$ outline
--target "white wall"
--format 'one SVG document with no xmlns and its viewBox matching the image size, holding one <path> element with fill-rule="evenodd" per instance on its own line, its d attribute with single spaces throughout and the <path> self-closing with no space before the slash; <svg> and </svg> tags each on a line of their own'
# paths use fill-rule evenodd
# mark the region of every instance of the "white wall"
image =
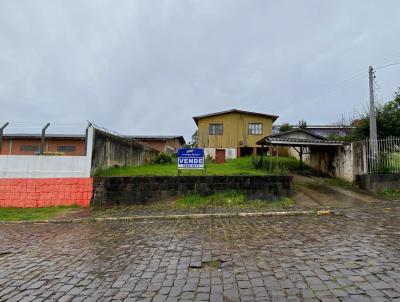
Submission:
<svg viewBox="0 0 400 302">
<path fill-rule="evenodd" d="M 332 162 L 334 169 L 334 174 L 328 170 L 328 160 L 326 152 L 321 149 L 315 149 L 304 148 L 303 160 L 305 164 L 318 171 L 329 174 L 332 176 L 349 181 L 353 181 L 355 177 L 354 168 L 353 155 L 353 151 L 352 144 L 347 144 L 342 147 L 337 147 L 339 148 L 337 153 L 334 157 Z M 289 155 L 299 159 L 299 155 L 292 146 L 289 150 Z"/>
<path fill-rule="evenodd" d="M 237 149 L 235 148 L 219 148 L 217 149 L 225 149 L 225 159 L 236 159 L 237 157 Z M 208 148 L 204 148 L 205 158 L 210 157 L 213 159 L 215 159 L 216 150 L 217 148 Z"/>
<path fill-rule="evenodd" d="M 336 156 L 333 164 L 336 168 L 335 177 L 349 181 L 353 181 L 354 179 L 354 174 L 353 169 L 354 165 L 353 163 L 352 146 L 350 145 L 344 145 L 337 156 Z"/>
<path fill-rule="evenodd" d="M 237 157 L 237 149 L 235 148 L 229 148 L 225 149 L 225 155 L 226 159 L 236 159 Z"/>
<path fill-rule="evenodd" d="M 58 178 L 81 177 L 90 177 L 92 148 L 93 144 L 93 128 L 89 128 L 88 134 L 87 151 L 87 156 L 56 156 L 34 155 L 0 155 L 0 178 Z"/>
</svg>

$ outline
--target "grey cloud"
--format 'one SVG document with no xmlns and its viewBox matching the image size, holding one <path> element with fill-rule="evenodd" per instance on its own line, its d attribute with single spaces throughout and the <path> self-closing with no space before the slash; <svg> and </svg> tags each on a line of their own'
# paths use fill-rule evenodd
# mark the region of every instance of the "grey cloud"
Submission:
<svg viewBox="0 0 400 302">
<path fill-rule="evenodd" d="M 227 0 L 213 1 L 77 1 L 24 1 L 2 0 L 0 6 L 0 120 L 40 122 L 49 120 L 63 122 L 81 122 L 89 119 L 122 133 L 139 134 L 183 134 L 188 139 L 196 126 L 190 118 L 194 115 L 234 108 L 277 114 L 282 117 L 277 122 L 296 122 L 302 118 L 311 123 L 327 123 L 337 121 L 342 114 L 349 115 L 365 104 L 368 96 L 367 81 L 368 64 L 379 64 L 388 58 L 400 56 L 399 46 L 400 20 L 397 15 L 400 5 L 397 1 L 261 1 Z M 400 67 L 377 72 L 378 100 L 387 101 L 399 84 Z M 351 82 L 344 81 L 360 70 L 366 72 Z"/>
</svg>

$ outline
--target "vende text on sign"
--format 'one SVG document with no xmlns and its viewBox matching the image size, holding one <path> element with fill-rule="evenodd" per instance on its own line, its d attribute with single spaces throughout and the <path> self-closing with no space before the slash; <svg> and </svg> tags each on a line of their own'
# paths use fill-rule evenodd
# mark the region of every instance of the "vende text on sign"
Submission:
<svg viewBox="0 0 400 302">
<path fill-rule="evenodd" d="M 204 169 L 204 150 L 202 149 L 179 149 L 178 152 L 178 169 Z"/>
</svg>

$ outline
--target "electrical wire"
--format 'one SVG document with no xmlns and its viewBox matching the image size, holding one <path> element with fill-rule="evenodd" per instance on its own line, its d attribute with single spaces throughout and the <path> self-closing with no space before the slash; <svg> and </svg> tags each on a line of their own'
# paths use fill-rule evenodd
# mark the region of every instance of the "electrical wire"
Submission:
<svg viewBox="0 0 400 302">
<path fill-rule="evenodd" d="M 390 64 L 379 66 L 374 68 L 374 70 L 380 70 L 391 66 L 400 65 L 400 62 L 395 62 Z"/>
</svg>

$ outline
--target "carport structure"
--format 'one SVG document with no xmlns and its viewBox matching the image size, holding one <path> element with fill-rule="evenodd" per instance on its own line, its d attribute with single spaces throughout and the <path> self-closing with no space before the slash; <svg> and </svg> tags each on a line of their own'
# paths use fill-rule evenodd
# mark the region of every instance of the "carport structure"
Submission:
<svg viewBox="0 0 400 302">
<path fill-rule="evenodd" d="M 324 137 L 310 132 L 303 129 L 294 129 L 273 135 L 267 136 L 258 141 L 257 144 L 262 146 L 262 148 L 269 147 L 291 147 L 298 153 L 300 161 L 300 169 L 304 168 L 303 167 L 303 154 L 310 154 L 312 151 L 317 149 L 326 151 L 330 149 L 334 152 L 337 151 L 338 148 L 343 146 L 343 142 L 339 141 L 329 141 Z"/>
</svg>

